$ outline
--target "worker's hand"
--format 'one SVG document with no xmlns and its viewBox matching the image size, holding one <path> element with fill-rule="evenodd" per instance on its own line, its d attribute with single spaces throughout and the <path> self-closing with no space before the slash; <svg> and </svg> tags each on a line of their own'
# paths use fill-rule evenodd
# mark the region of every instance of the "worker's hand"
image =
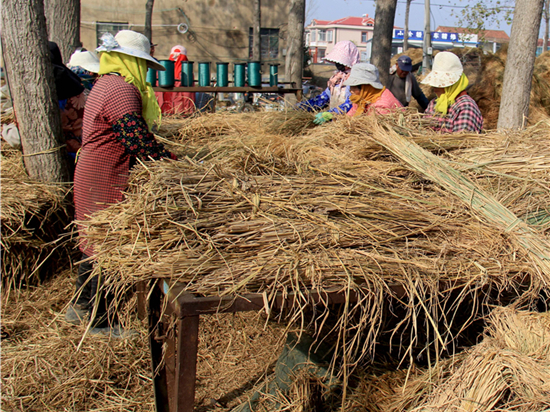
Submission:
<svg viewBox="0 0 550 412">
<path fill-rule="evenodd" d="M 313 121 L 314 124 L 319 125 L 320 125 L 328 121 L 331 121 L 333 118 L 333 114 L 328 112 L 321 112 L 316 115 L 314 120 Z"/>
</svg>

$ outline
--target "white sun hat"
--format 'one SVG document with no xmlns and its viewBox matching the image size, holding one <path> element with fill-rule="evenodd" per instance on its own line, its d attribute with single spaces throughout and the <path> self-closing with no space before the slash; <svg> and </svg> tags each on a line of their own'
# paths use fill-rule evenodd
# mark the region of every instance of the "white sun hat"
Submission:
<svg viewBox="0 0 550 412">
<path fill-rule="evenodd" d="M 155 70 L 164 71 L 165 69 L 155 58 L 150 55 L 150 50 L 151 44 L 148 38 L 142 34 L 131 30 L 123 30 L 118 32 L 116 36 L 114 36 L 110 33 L 106 33 L 101 37 L 102 45 L 96 49 L 96 52 L 116 52 L 136 57 L 141 58 L 147 61 L 147 66 Z"/>
<path fill-rule="evenodd" d="M 379 72 L 376 66 L 368 63 L 359 63 L 354 65 L 351 69 L 350 75 L 348 79 L 344 81 L 343 86 L 357 86 L 361 85 L 368 84 L 372 86 L 377 89 L 381 89 L 384 87 L 380 81 L 379 76 Z"/>
<path fill-rule="evenodd" d="M 435 56 L 432 70 L 421 83 L 438 88 L 444 88 L 455 84 L 460 78 L 463 72 L 463 67 L 459 57 L 451 52 L 440 52 Z"/>
<path fill-rule="evenodd" d="M 80 67 L 90 72 L 95 73 L 99 73 L 99 69 L 100 63 L 98 58 L 96 54 L 92 52 L 88 51 L 75 51 L 71 56 L 67 66 L 72 67 Z"/>
</svg>

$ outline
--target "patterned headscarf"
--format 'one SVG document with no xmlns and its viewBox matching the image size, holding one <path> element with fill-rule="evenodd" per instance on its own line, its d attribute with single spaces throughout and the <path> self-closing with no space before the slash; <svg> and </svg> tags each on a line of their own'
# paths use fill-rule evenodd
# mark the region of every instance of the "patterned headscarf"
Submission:
<svg viewBox="0 0 550 412">
<path fill-rule="evenodd" d="M 341 41 L 337 43 L 329 54 L 325 58 L 325 60 L 331 62 L 335 63 L 339 63 L 349 68 L 353 67 L 356 64 L 360 61 L 360 54 L 355 44 L 350 41 Z"/>
<path fill-rule="evenodd" d="M 367 105 L 372 104 L 379 100 L 386 88 L 378 89 L 369 84 L 361 84 L 361 90 L 359 94 L 352 94 L 350 97 L 350 101 L 358 106 L 356 111 L 353 116 L 357 116 L 363 114 Z"/>
</svg>

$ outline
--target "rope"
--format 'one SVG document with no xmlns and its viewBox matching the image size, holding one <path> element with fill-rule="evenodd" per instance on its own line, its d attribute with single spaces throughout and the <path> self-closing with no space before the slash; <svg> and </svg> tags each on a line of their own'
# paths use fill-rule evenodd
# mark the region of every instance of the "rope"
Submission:
<svg viewBox="0 0 550 412">
<path fill-rule="evenodd" d="M 66 147 L 66 144 L 63 144 L 63 145 L 49 149 L 42 151 L 30 154 L 23 154 L 23 157 L 27 157 L 45 154 L 49 154 L 62 149 L 62 148 Z"/>
</svg>

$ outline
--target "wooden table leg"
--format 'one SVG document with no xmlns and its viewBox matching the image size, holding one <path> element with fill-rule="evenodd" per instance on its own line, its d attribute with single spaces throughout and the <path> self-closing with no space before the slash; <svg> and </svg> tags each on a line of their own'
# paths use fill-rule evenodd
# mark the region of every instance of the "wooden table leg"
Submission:
<svg viewBox="0 0 550 412">
<path fill-rule="evenodd" d="M 199 315 L 179 318 L 177 328 L 177 359 L 175 385 L 176 412 L 192 412 L 194 404 L 195 392 L 196 371 L 198 344 L 199 322 Z"/>
<path fill-rule="evenodd" d="M 166 334 L 166 326 L 162 321 L 161 317 L 162 299 L 160 290 L 156 286 L 150 296 L 149 305 L 149 339 L 151 355 L 151 364 L 153 376 L 153 385 L 155 400 L 156 412 L 169 412 L 169 405 L 168 388 L 166 364 L 163 361 L 163 346 Z"/>
</svg>

